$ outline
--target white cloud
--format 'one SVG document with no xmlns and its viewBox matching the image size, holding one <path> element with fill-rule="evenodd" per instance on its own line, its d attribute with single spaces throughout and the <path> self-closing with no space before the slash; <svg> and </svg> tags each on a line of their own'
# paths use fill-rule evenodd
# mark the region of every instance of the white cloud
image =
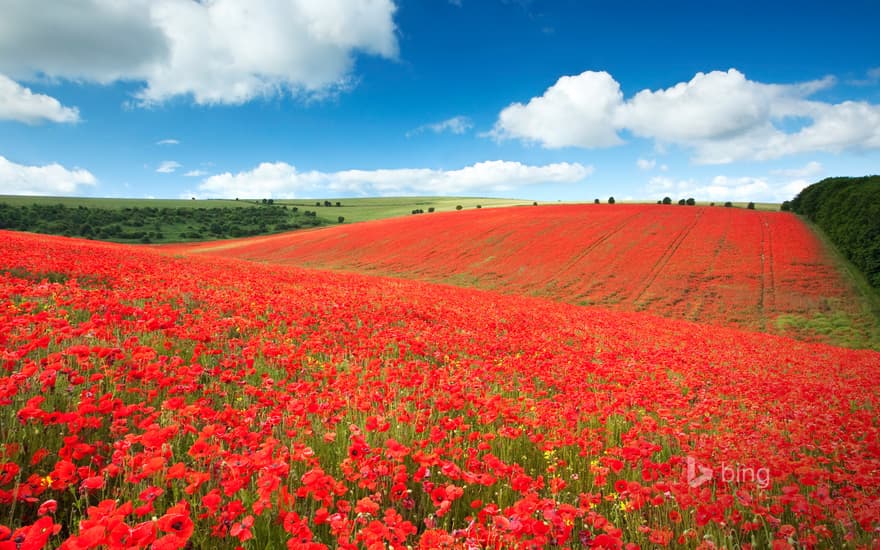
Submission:
<svg viewBox="0 0 880 550">
<path fill-rule="evenodd" d="M 202 195 L 214 197 L 257 197 L 288 198 L 309 194 L 409 195 L 418 194 L 438 195 L 487 192 L 492 193 L 509 192 L 525 186 L 549 183 L 577 183 L 588 177 L 594 169 L 577 163 L 558 163 L 540 166 L 531 166 L 509 161 L 485 161 L 456 170 L 449 171 L 419 168 L 409 169 L 350 170 L 334 172 L 300 172 L 293 166 L 283 162 L 263 163 L 252 170 L 235 174 L 227 173 L 215 175 L 205 179 L 198 188 Z"/>
<path fill-rule="evenodd" d="M 541 96 L 533 98 L 526 105 L 515 103 L 502 110 L 490 135 L 498 139 L 517 139 L 539 143 L 546 148 L 575 147 L 606 147 L 622 143 L 619 132 L 625 131 L 654 141 L 660 152 L 668 145 L 676 145 L 693 151 L 693 161 L 705 164 L 719 164 L 742 160 L 766 160 L 799 153 L 880 149 L 880 106 L 862 101 L 850 101 L 834 104 L 807 99 L 812 95 L 836 84 L 832 77 L 795 84 L 766 84 L 749 80 L 736 69 L 724 72 L 697 73 L 692 79 L 661 90 L 644 90 L 625 101 L 616 82 L 608 73 L 587 71 L 579 75 L 562 77 Z"/>
<path fill-rule="evenodd" d="M 183 175 L 186 177 L 199 177 L 204 176 L 208 174 L 208 172 L 203 170 L 197 169 L 193 170 L 190 170 Z"/>
<path fill-rule="evenodd" d="M 63 106 L 58 100 L 50 96 L 33 92 L 4 75 L 0 73 L 0 120 L 13 120 L 30 124 L 36 124 L 45 121 L 63 123 L 74 123 L 80 120 L 78 109 Z"/>
<path fill-rule="evenodd" d="M 862 79 L 853 79 L 846 82 L 851 85 L 858 86 L 871 86 L 877 84 L 880 80 L 880 67 L 876 67 L 870 69 L 866 71 L 866 78 Z"/>
<path fill-rule="evenodd" d="M 772 170 L 771 174 L 785 177 L 796 178 L 805 178 L 814 177 L 825 172 L 822 164 L 816 161 L 810 161 L 804 166 L 800 168 L 784 169 Z"/>
<path fill-rule="evenodd" d="M 639 169 L 647 171 L 653 169 L 656 165 L 656 159 L 646 159 L 640 158 L 635 162 Z"/>
<path fill-rule="evenodd" d="M 801 177 L 810 170 L 815 170 L 814 162 L 801 169 L 772 171 L 770 176 L 735 176 L 717 175 L 708 180 L 676 179 L 664 176 L 651 177 L 644 189 L 652 197 L 660 198 L 668 196 L 675 202 L 692 197 L 699 201 L 770 202 L 780 202 L 791 199 L 804 188 L 812 183 Z"/>
<path fill-rule="evenodd" d="M 176 139 L 163 139 L 156 142 L 156 145 L 177 145 L 181 142 L 180 141 Z"/>
<path fill-rule="evenodd" d="M 57 163 L 40 166 L 32 166 L 17 164 L 0 155 L 0 187 L 4 194 L 17 195 L 71 195 L 77 193 L 82 185 L 95 185 L 98 181 L 89 171 L 78 168 L 70 170 Z"/>
<path fill-rule="evenodd" d="M 460 135 L 465 133 L 473 127 L 473 123 L 468 117 L 459 115 L 436 123 L 427 124 L 420 126 L 406 133 L 407 137 L 420 134 L 426 131 L 430 131 L 437 134 L 445 132 L 449 132 L 453 134 Z"/>
<path fill-rule="evenodd" d="M 515 138 L 539 143 L 548 148 L 558 148 L 572 146 L 588 148 L 613 146 L 623 143 L 617 134 L 617 117 L 622 98 L 619 84 L 606 72 L 587 71 L 576 76 L 563 76 L 541 96 L 532 98 L 527 104 L 515 103 L 502 110 L 496 123 L 489 135 L 499 140 Z"/>
<path fill-rule="evenodd" d="M 186 0 L 84 0 L 54 4 L 50 10 L 40 3 L 0 0 L 0 70 L 20 80 L 41 76 L 102 83 L 128 79 L 146 84 L 135 94 L 142 104 L 160 103 L 176 96 L 190 96 L 198 104 L 239 104 L 255 98 L 286 93 L 318 96 L 350 85 L 350 74 L 357 51 L 393 59 L 398 53 L 393 16 L 397 8 L 392 0 L 221 0 L 197 2 Z"/>
<path fill-rule="evenodd" d="M 166 160 L 166 161 L 161 162 L 159 166 L 154 170 L 158 173 L 162 173 L 166 174 L 175 172 L 179 168 L 183 165 L 175 161 Z"/>
</svg>

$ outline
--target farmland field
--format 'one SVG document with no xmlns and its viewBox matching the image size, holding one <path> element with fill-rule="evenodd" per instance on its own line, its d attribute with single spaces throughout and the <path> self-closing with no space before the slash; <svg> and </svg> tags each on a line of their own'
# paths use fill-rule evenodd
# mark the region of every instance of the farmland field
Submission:
<svg viewBox="0 0 880 550">
<path fill-rule="evenodd" d="M 855 347 L 880 346 L 880 330 L 876 316 L 866 309 L 850 281 L 846 280 L 816 236 L 793 214 L 730 208 L 619 204 L 615 205 L 571 205 L 489 209 L 419 215 L 307 232 L 168 248 L 168 252 L 189 252 L 259 261 L 396 276 L 548 298 L 574 304 L 597 306 L 770 332 Z"/>
<path fill-rule="evenodd" d="M 203 256 L 176 257 L 163 250 L 0 231 L 0 548 L 123 548 L 490 548 L 753 547 L 876 547 L 880 516 L 880 450 L 877 446 L 880 354 L 653 316 L 414 281 Z M 745 211 L 774 236 L 749 246 L 773 250 L 774 284 L 786 281 L 809 297 L 808 278 L 784 274 L 802 262 L 816 262 L 810 247 L 796 259 L 779 253 L 778 241 L 804 237 L 780 221 Z M 713 237 L 707 251 L 693 254 L 700 273 L 731 273 L 757 291 L 767 276 L 747 278 L 758 252 L 746 251 L 734 266 Z M 676 255 L 658 244 L 646 254 L 632 303 L 657 291 Z M 700 209 L 687 209 L 689 217 L 664 219 L 679 247 L 696 247 L 689 237 L 702 231 Z M 606 242 L 644 216 L 644 211 L 621 209 L 600 222 Z M 754 225 L 732 213 L 726 231 L 755 235 Z M 538 254 L 571 245 L 547 233 Z M 468 226 L 491 219 L 484 211 L 471 214 Z M 765 305 L 794 300 L 775 294 Z M 656 238 L 641 224 L 646 246 Z M 463 254 L 460 265 L 473 265 L 477 258 Z M 252 243 L 249 254 L 269 253 Z M 444 219 L 419 216 L 421 224 Z M 545 209 L 524 209 L 534 218 Z M 603 249 L 600 241 L 585 256 Z"/>
</svg>

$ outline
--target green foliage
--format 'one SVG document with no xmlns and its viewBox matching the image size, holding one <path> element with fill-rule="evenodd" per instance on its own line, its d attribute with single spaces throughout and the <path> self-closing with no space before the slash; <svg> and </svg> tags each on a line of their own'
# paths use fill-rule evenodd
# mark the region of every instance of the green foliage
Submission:
<svg viewBox="0 0 880 550">
<path fill-rule="evenodd" d="M 789 203 L 794 212 L 805 216 L 823 230 L 842 254 L 864 273 L 870 285 L 875 288 L 880 288 L 880 176 L 875 175 L 858 178 L 828 178 L 805 188 Z"/>
<path fill-rule="evenodd" d="M 153 207 L 114 208 L 78 206 L 69 208 L 63 204 L 34 203 L 17 205 L 0 203 L 0 229 L 23 231 L 131 243 L 147 243 L 243 237 L 291 230 L 306 226 L 319 226 L 323 221 L 313 216 L 271 204 L 272 199 L 264 199 L 262 206 L 240 207 L 185 208 Z"/>
<path fill-rule="evenodd" d="M 610 196 L 608 200 L 608 204 L 615 204 L 615 200 L 613 196 Z"/>
<path fill-rule="evenodd" d="M 697 203 L 696 202 L 694 198 L 689 198 L 686 200 L 686 204 L 692 206 L 693 206 Z"/>
<path fill-rule="evenodd" d="M 748 209 L 754 210 L 755 208 L 755 203 L 753 202 L 749 202 L 747 206 L 747 210 Z"/>
<path fill-rule="evenodd" d="M 728 207 L 728 208 L 733 206 L 732 203 L 733 202 L 727 201 L 724 203 L 724 207 Z"/>
<path fill-rule="evenodd" d="M 662 203 L 666 205 L 670 205 L 672 203 L 672 199 L 669 197 L 667 196 L 662 199 Z"/>
<path fill-rule="evenodd" d="M 343 216 L 339 216 L 337 220 L 339 224 L 345 223 L 344 222 L 345 218 Z"/>
<path fill-rule="evenodd" d="M 456 210 L 462 210 L 463 206 L 461 205 L 457 205 L 456 208 Z"/>
<path fill-rule="evenodd" d="M 686 200 L 685 199 L 681 199 L 678 201 L 678 205 L 684 205 L 686 204 Z"/>
</svg>

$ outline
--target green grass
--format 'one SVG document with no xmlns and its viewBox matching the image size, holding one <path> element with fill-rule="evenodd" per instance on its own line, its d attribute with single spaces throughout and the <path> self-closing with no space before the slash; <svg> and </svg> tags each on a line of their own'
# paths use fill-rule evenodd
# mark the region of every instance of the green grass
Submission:
<svg viewBox="0 0 880 550">
<path fill-rule="evenodd" d="M 479 205 L 483 207 L 496 207 L 534 204 L 532 200 L 470 197 L 381 197 L 379 198 L 344 198 L 276 199 L 273 204 L 279 205 L 296 206 L 303 210 L 315 211 L 318 217 L 331 224 L 337 223 L 339 216 L 343 216 L 346 223 L 373 220 L 408 215 L 412 215 L 412 209 L 422 209 L 426 213 L 431 206 L 438 212 L 455 210 L 457 205 L 461 205 L 464 209 L 473 209 Z M 262 199 L 208 199 L 200 200 L 115 198 L 88 198 L 66 197 L 22 196 L 0 195 L 0 202 L 14 206 L 26 206 L 34 204 L 47 205 L 62 204 L 67 207 L 78 207 L 115 209 L 132 208 L 204 208 L 249 207 L 262 204 Z M 335 205 L 330 207 L 323 206 L 325 199 Z M 335 206 L 336 202 L 341 202 L 340 208 Z M 319 208 L 315 203 L 322 203 Z"/>
<path fill-rule="evenodd" d="M 806 327 L 812 330 L 823 329 L 829 334 L 840 336 L 834 340 L 840 345 L 880 350 L 880 290 L 871 286 L 862 271 L 842 255 L 829 238 L 820 228 L 805 217 L 800 216 L 803 221 L 819 239 L 840 273 L 851 287 L 854 294 L 858 296 L 861 311 L 847 315 L 842 312 L 834 312 L 827 314 L 817 313 L 810 318 L 793 316 L 789 319 L 782 318 L 776 322 L 796 328 Z"/>
<path fill-rule="evenodd" d="M 275 204 L 295 206 L 317 212 L 318 217 L 330 223 L 336 223 L 339 216 L 343 216 L 346 223 L 357 222 L 411 215 L 413 209 L 422 209 L 426 216 L 430 207 L 435 208 L 435 212 L 454 211 L 459 204 L 465 209 L 472 209 L 479 205 L 483 207 L 494 207 L 524 205 L 531 205 L 534 201 L 519 199 L 479 198 L 471 197 L 382 197 L 380 198 L 346 198 L 324 199 L 288 199 L 276 200 Z M 323 206 L 325 200 L 330 201 L 334 206 Z M 340 202 L 341 206 L 335 207 L 336 202 Z M 322 206 L 315 206 L 319 201 Z"/>
</svg>

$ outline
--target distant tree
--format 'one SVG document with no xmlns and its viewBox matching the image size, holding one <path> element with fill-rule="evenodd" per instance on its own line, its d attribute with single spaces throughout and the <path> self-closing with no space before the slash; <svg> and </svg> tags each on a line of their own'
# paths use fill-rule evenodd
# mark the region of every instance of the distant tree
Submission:
<svg viewBox="0 0 880 550">
<path fill-rule="evenodd" d="M 273 205 L 274 203 L 274 199 L 271 198 L 267 200 L 267 204 L 269 205 Z"/>
<path fill-rule="evenodd" d="M 533 201 L 533 206 L 538 206 L 538 202 L 536 200 L 534 203 Z"/>
<path fill-rule="evenodd" d="M 267 203 L 268 205 L 268 199 L 264 198 L 262 200 L 262 204 L 266 205 Z"/>
<path fill-rule="evenodd" d="M 431 213 L 435 212 L 435 207 L 429 207 L 428 210 L 429 213 Z"/>
<path fill-rule="evenodd" d="M 319 201 L 315 203 L 316 208 L 317 207 L 320 207 L 321 205 L 321 201 L 320 203 Z"/>
<path fill-rule="evenodd" d="M 477 209 L 481 209 L 483 207 L 479 204 L 477 204 L 476 207 Z"/>
<path fill-rule="evenodd" d="M 686 200 L 684 199 L 680 199 L 678 202 L 679 205 L 686 205 Z"/>
<path fill-rule="evenodd" d="M 656 203 L 656 204 L 661 205 L 662 203 L 661 199 L 660 201 L 659 199 Z"/>
<path fill-rule="evenodd" d="M 195 201 L 196 199 L 196 197 L 192 197 L 191 200 Z"/>
<path fill-rule="evenodd" d="M 461 205 L 457 205 L 455 209 L 459 211 L 463 209 L 463 206 Z"/>
<path fill-rule="evenodd" d="M 710 206 L 715 206 L 715 202 L 710 202 Z"/>
<path fill-rule="evenodd" d="M 337 206 L 335 207 L 341 207 L 341 202 L 339 201 L 337 201 L 335 205 Z"/>
<path fill-rule="evenodd" d="M 615 204 L 615 200 L 613 196 L 610 196 L 608 200 L 608 204 Z"/>
<path fill-rule="evenodd" d="M 238 201 L 239 201 L 239 198 L 237 197 L 233 200 Z"/>
<path fill-rule="evenodd" d="M 754 210 L 755 208 L 755 203 L 753 202 L 749 202 L 747 206 L 748 209 Z"/>
<path fill-rule="evenodd" d="M 594 198 L 594 204 L 600 204 L 600 199 L 596 198 L 595 200 Z"/>
<path fill-rule="evenodd" d="M 333 205 L 330 200 L 325 200 L 324 202 L 324 206 L 327 207 L 332 207 Z"/>
<path fill-rule="evenodd" d="M 730 201 L 726 201 L 724 204 L 724 207 L 728 207 L 728 208 L 733 206 L 731 202 Z"/>
<path fill-rule="evenodd" d="M 670 205 L 672 203 L 672 199 L 669 197 L 667 196 L 662 199 L 662 203 L 666 205 Z"/>
<path fill-rule="evenodd" d="M 292 206 L 292 212 L 294 213 L 298 213 L 298 207 L 294 206 L 293 208 Z"/>
<path fill-rule="evenodd" d="M 780 207 L 780 210 L 786 212 L 791 211 L 792 209 L 791 205 L 791 201 L 783 201 Z"/>
<path fill-rule="evenodd" d="M 341 224 L 344 222 L 345 218 L 342 216 L 338 216 L 338 223 Z"/>
<path fill-rule="evenodd" d="M 695 199 L 693 198 L 689 198 L 686 200 L 686 204 L 692 206 L 696 205 L 695 204 Z"/>
</svg>

